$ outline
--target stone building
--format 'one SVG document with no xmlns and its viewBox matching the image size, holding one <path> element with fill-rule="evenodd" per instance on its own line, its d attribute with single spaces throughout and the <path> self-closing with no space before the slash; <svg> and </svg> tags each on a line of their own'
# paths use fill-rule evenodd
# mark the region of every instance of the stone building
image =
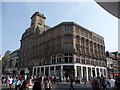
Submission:
<svg viewBox="0 0 120 90">
<path fill-rule="evenodd" d="M 73 76 L 77 77 L 77 76 L 81 77 L 85 77 L 87 78 L 99 75 L 99 76 L 104 75 L 106 75 L 106 66 L 105 49 L 104 38 L 101 36 L 73 22 L 63 22 L 53 27 L 48 27 L 50 26 L 45 25 L 45 21 L 46 17 L 38 12 L 37 12 L 32 15 L 31 20 L 31 24 L 29 28 L 24 32 L 21 39 L 20 56 L 20 66 L 18 67 L 22 67 L 20 70 L 25 73 L 26 70 L 34 75 L 47 75 L 51 76 L 54 75 L 64 77 L 64 76 L 68 77 Z"/>
<path fill-rule="evenodd" d="M 106 54 L 107 65 L 107 69 L 108 77 L 113 77 L 113 55 L 107 51 Z"/>
<path fill-rule="evenodd" d="M 10 53 L 9 54 L 9 61 L 7 62 L 6 69 L 4 69 L 8 72 L 6 73 L 14 74 L 18 74 L 18 70 L 19 56 L 19 49 L 18 49 Z"/>
<path fill-rule="evenodd" d="M 116 52 L 109 52 L 112 54 L 112 58 L 113 66 L 112 64 L 113 68 L 113 77 L 118 76 L 120 76 L 120 53 Z"/>
</svg>

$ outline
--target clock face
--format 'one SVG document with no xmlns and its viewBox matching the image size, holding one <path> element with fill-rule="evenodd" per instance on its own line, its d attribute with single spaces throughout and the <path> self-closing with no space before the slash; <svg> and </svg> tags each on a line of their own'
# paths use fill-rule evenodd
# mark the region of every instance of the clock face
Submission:
<svg viewBox="0 0 120 90">
<path fill-rule="evenodd" d="M 38 20 L 38 24 L 42 25 L 40 24 L 42 24 L 42 20 Z"/>
</svg>

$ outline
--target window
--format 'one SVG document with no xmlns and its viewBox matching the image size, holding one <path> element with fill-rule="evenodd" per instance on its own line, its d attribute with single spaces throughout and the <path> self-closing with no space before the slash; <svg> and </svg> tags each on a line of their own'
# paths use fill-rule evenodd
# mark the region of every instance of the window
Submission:
<svg viewBox="0 0 120 90">
<path fill-rule="evenodd" d="M 71 31 L 71 27 L 67 26 L 65 26 L 65 31 Z"/>
<path fill-rule="evenodd" d="M 72 35 L 65 35 L 64 38 L 66 41 L 71 41 L 72 39 Z"/>
<path fill-rule="evenodd" d="M 53 76 L 54 74 L 54 66 L 50 67 L 50 75 Z"/>
<path fill-rule="evenodd" d="M 81 67 L 79 66 L 77 66 L 77 76 L 80 77 L 81 77 Z"/>
<path fill-rule="evenodd" d="M 61 66 L 56 66 L 56 76 L 59 76 L 60 78 L 61 74 Z"/>
<path fill-rule="evenodd" d="M 52 65 L 53 64 L 57 63 L 56 62 L 56 56 L 55 55 L 51 56 Z"/>
<path fill-rule="evenodd" d="M 82 60 L 82 64 L 85 64 L 85 58 L 83 56 Z"/>
<path fill-rule="evenodd" d="M 78 55 L 76 55 L 76 63 L 80 63 L 80 56 Z"/>
<path fill-rule="evenodd" d="M 86 58 L 86 64 L 90 64 L 90 59 L 88 58 Z"/>
<path fill-rule="evenodd" d="M 73 63 L 73 58 L 72 53 L 65 53 L 64 57 L 65 63 Z"/>
<path fill-rule="evenodd" d="M 57 63 L 61 63 L 61 55 L 57 55 Z"/>
<path fill-rule="evenodd" d="M 64 50 L 67 51 L 71 51 L 72 49 L 72 44 L 64 44 Z"/>
</svg>

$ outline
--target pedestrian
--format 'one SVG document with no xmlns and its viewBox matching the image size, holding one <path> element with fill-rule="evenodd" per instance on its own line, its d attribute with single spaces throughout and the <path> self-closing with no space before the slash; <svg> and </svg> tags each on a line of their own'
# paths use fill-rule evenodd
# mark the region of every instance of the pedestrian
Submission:
<svg viewBox="0 0 120 90">
<path fill-rule="evenodd" d="M 115 83 L 116 89 L 119 90 L 120 90 L 120 77 L 117 77 Z"/>
<path fill-rule="evenodd" d="M 20 90 L 22 83 L 20 79 L 20 78 L 17 77 L 17 80 L 15 90 Z"/>
<path fill-rule="evenodd" d="M 20 90 L 29 90 L 29 80 L 26 80 L 24 81 L 23 82 Z"/>
<path fill-rule="evenodd" d="M 30 89 L 33 88 L 33 81 L 32 83 L 33 78 L 34 77 L 30 76 L 29 81 L 29 87 Z"/>
<path fill-rule="evenodd" d="M 45 87 L 44 85 L 45 90 L 49 90 L 53 87 L 50 85 L 52 85 L 49 78 L 46 78 L 44 82 Z"/>
<path fill-rule="evenodd" d="M 40 86 L 41 84 L 41 90 L 44 90 L 45 84 L 44 86 L 44 81 L 43 77 L 40 77 L 41 81 Z"/>
<path fill-rule="evenodd" d="M 113 88 L 114 88 L 115 84 L 115 79 L 111 78 L 110 79 L 109 83 L 110 81 L 110 87 Z"/>
<path fill-rule="evenodd" d="M 13 78 L 13 88 L 17 87 L 16 86 L 16 84 L 17 80 L 15 76 Z"/>
<path fill-rule="evenodd" d="M 88 79 L 84 78 L 84 84 L 86 85 L 87 80 Z"/>
<path fill-rule="evenodd" d="M 100 90 L 99 82 L 97 78 L 95 77 L 94 76 L 91 80 L 91 84 L 92 90 Z"/>
<path fill-rule="evenodd" d="M 55 85 L 56 83 L 56 76 L 54 74 L 54 78 L 53 81 Z"/>
<path fill-rule="evenodd" d="M 70 90 L 74 90 L 73 84 L 74 80 L 72 76 L 70 79 Z"/>
<path fill-rule="evenodd" d="M 33 89 L 31 90 L 43 90 L 41 89 L 41 85 L 42 79 L 40 78 L 38 78 L 37 81 L 36 80 L 33 86 Z"/>
<path fill-rule="evenodd" d="M 102 84 L 103 90 L 107 90 L 105 81 L 105 77 L 103 77 Z"/>
<path fill-rule="evenodd" d="M 107 78 L 105 80 L 107 90 L 110 86 L 109 79 Z"/>
<path fill-rule="evenodd" d="M 8 79 L 9 85 L 9 89 L 11 90 L 11 87 L 13 83 L 13 78 L 10 76 Z"/>
<path fill-rule="evenodd" d="M 9 76 L 7 74 L 5 78 L 6 88 L 9 86 L 9 82 L 8 78 Z"/>
<path fill-rule="evenodd" d="M 81 76 L 80 78 L 80 82 L 79 82 L 81 85 L 82 80 Z"/>
</svg>

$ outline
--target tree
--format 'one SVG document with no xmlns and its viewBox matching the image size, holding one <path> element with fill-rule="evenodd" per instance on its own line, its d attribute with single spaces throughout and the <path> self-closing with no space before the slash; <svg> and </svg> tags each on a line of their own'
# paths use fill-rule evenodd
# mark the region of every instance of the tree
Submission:
<svg viewBox="0 0 120 90">
<path fill-rule="evenodd" d="M 5 68 L 6 68 L 7 64 L 10 60 L 10 56 L 8 55 L 4 55 L 4 57 L 2 59 L 2 67 L 3 71 L 2 69 L 3 73 Z"/>
</svg>

